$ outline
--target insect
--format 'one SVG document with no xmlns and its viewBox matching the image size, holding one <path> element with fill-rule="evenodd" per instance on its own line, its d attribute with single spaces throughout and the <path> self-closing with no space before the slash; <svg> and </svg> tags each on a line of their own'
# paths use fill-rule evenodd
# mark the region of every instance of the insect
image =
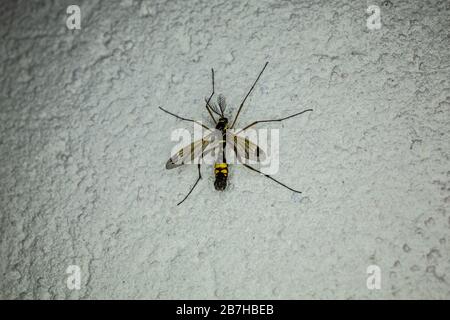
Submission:
<svg viewBox="0 0 450 320">
<path fill-rule="evenodd" d="M 255 121 L 235 133 L 231 132 L 235 125 L 239 115 L 246 100 L 248 98 L 269 63 L 266 62 L 250 89 L 247 93 L 239 106 L 238 110 L 231 124 L 225 114 L 226 106 L 226 100 L 224 96 L 219 93 L 216 104 L 211 101 L 215 93 L 214 78 L 214 69 L 211 69 L 212 79 L 212 92 L 209 98 L 205 99 L 205 107 L 215 125 L 216 133 L 219 132 L 219 136 L 212 134 L 213 130 L 196 120 L 185 118 L 159 107 L 163 111 L 181 120 L 197 123 L 210 132 L 200 139 L 181 149 L 170 158 L 166 164 L 166 169 L 172 169 L 184 165 L 186 161 L 202 158 L 207 154 L 219 148 L 220 148 L 219 156 L 214 165 L 215 180 L 214 185 L 216 190 L 221 191 L 226 189 L 229 170 L 226 155 L 226 150 L 232 150 L 241 164 L 251 170 L 261 174 L 282 186 L 296 193 L 301 193 L 300 191 L 293 189 L 277 180 L 271 176 L 263 173 L 259 170 L 247 164 L 244 160 L 251 160 L 260 161 L 265 159 L 265 153 L 260 147 L 246 138 L 239 136 L 238 134 L 259 123 L 274 122 L 280 122 L 300 115 L 313 110 L 307 109 L 289 116 L 279 119 L 261 120 Z M 187 194 L 177 205 L 183 203 L 189 196 L 202 178 L 201 173 L 201 165 L 199 161 L 198 166 L 198 178 Z M 218 117 L 217 121 L 214 115 Z"/>
</svg>

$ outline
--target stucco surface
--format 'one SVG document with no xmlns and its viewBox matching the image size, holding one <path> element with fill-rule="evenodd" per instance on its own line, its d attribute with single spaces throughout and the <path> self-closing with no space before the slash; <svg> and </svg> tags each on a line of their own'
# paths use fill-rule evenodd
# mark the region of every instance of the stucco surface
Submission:
<svg viewBox="0 0 450 320">
<path fill-rule="evenodd" d="M 331 298 L 347 299 L 450 298 L 450 36 L 450 3 L 446 1 L 191 1 L 81 1 L 81 30 L 66 29 L 66 7 L 74 1 L 41 1 L 0 1 L 0 297 L 10 299 L 153 298 L 257 298 L 266 299 Z M 231 166 L 229 190 L 221 192 L 214 191 L 212 167 L 202 168 L 203 180 L 185 203 L 175 206 L 198 176 L 195 165 L 167 171 L 164 166 L 175 143 L 170 139 L 173 129 L 193 127 L 160 111 L 157 106 L 209 123 L 203 100 L 210 92 L 210 68 L 216 69 L 216 92 L 226 95 L 231 113 L 238 105 L 266 60 L 270 63 L 244 109 L 239 124 L 291 114 L 310 107 L 315 111 L 296 119 L 259 127 L 280 128 L 280 169 L 276 178 L 304 192 L 299 196 L 240 166 Z M 382 26 L 380 30 L 368 30 L 366 8 L 372 4 L 380 6 Z M 74 264 L 81 267 L 81 290 L 68 290 L 66 268 Z M 381 290 L 369 290 L 366 285 L 368 265 L 381 267 Z"/>
</svg>

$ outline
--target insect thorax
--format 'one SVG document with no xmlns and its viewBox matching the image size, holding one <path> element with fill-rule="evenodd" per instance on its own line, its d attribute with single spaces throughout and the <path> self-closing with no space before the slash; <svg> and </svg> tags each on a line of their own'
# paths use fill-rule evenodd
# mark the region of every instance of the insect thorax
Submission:
<svg viewBox="0 0 450 320">
<path fill-rule="evenodd" d="M 216 125 L 216 129 L 222 131 L 226 130 L 228 126 L 228 119 L 224 117 L 221 117 L 217 123 Z"/>
</svg>

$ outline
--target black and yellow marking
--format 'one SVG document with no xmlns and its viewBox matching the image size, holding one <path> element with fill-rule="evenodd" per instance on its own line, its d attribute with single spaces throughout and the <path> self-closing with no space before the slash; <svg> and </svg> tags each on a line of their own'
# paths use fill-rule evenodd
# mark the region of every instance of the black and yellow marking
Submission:
<svg viewBox="0 0 450 320">
<path fill-rule="evenodd" d="M 210 101 L 214 94 L 214 70 L 212 70 L 212 93 L 206 101 L 206 108 L 213 121 L 216 125 L 215 129 L 222 133 L 222 140 L 216 142 L 213 147 L 214 149 L 218 146 L 217 142 L 222 144 L 221 148 L 222 156 L 219 163 L 214 164 L 215 179 L 214 184 L 216 190 L 220 191 L 224 191 L 227 186 L 228 166 L 226 158 L 226 146 L 229 136 L 227 132 L 229 129 L 233 129 L 243 106 L 246 100 L 255 87 L 259 79 L 267 66 L 267 61 L 263 68 L 242 101 L 230 126 L 224 114 L 226 103 L 224 96 L 219 95 L 217 100 L 218 107 Z M 254 161 L 255 155 L 258 162 L 260 160 L 260 156 L 265 157 L 264 152 L 256 144 L 251 142 L 248 138 L 238 137 L 234 133 L 234 143 L 233 150 L 239 161 L 248 169 L 261 174 L 282 186 L 296 193 L 301 193 L 301 192 L 291 188 L 272 177 L 249 165 L 240 160 L 242 158 Z M 185 147 L 167 161 L 166 165 L 166 169 L 171 169 L 183 165 L 190 156 L 191 161 L 198 157 L 202 158 L 207 147 L 212 141 L 206 141 L 202 139 L 201 143 L 195 142 L 189 146 Z M 244 131 L 253 126 L 259 123 L 274 122 L 280 122 L 300 115 L 309 111 L 314 111 L 311 109 L 307 109 L 297 113 L 283 118 L 255 121 L 238 131 L 238 133 Z M 178 119 L 199 124 L 204 128 L 211 132 L 211 129 L 195 120 L 182 117 L 159 107 L 163 111 L 173 116 Z M 202 177 L 200 170 L 201 164 L 199 161 L 198 166 L 198 178 L 187 194 L 177 205 L 179 205 L 185 201 L 192 192 Z M 220 117 L 218 120 L 214 117 L 213 112 Z M 196 149 L 201 147 L 201 151 Z"/>
<path fill-rule="evenodd" d="M 220 174 L 224 174 L 222 175 L 226 176 L 228 175 L 228 167 L 227 163 L 216 163 L 214 166 L 214 172 L 216 176 Z"/>
</svg>

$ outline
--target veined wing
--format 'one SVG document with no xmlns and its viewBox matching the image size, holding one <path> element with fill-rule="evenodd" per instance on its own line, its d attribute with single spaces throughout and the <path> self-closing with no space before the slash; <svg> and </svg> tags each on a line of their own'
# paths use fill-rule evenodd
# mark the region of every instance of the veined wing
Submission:
<svg viewBox="0 0 450 320">
<path fill-rule="evenodd" d="M 209 101 L 208 103 L 208 98 L 205 98 L 205 101 L 210 108 L 217 114 L 219 115 L 221 114 L 219 109 L 216 104 L 212 101 Z"/>
<path fill-rule="evenodd" d="M 203 156 L 208 153 L 215 148 L 218 144 L 217 139 L 215 139 L 213 134 L 208 134 L 202 138 L 192 143 L 181 149 L 177 152 L 167 161 L 166 165 L 166 169 L 172 169 L 183 165 L 186 163 L 192 163 L 201 156 Z"/>
<path fill-rule="evenodd" d="M 219 94 L 217 99 L 218 103 L 220 109 L 222 114 L 223 114 L 226 109 L 226 100 L 224 95 L 220 94 Z"/>
<path fill-rule="evenodd" d="M 218 105 L 212 101 L 209 101 L 209 103 L 207 98 L 205 98 L 205 100 L 208 105 L 215 113 L 219 115 L 223 114 L 226 109 L 226 98 L 221 94 L 219 94 L 217 98 L 217 101 Z"/>
<path fill-rule="evenodd" d="M 238 160 L 245 159 L 258 162 L 266 160 L 266 155 L 264 151 L 257 145 L 249 140 L 248 137 L 243 137 L 239 136 L 227 131 L 227 146 L 234 150 L 238 158 Z"/>
</svg>

